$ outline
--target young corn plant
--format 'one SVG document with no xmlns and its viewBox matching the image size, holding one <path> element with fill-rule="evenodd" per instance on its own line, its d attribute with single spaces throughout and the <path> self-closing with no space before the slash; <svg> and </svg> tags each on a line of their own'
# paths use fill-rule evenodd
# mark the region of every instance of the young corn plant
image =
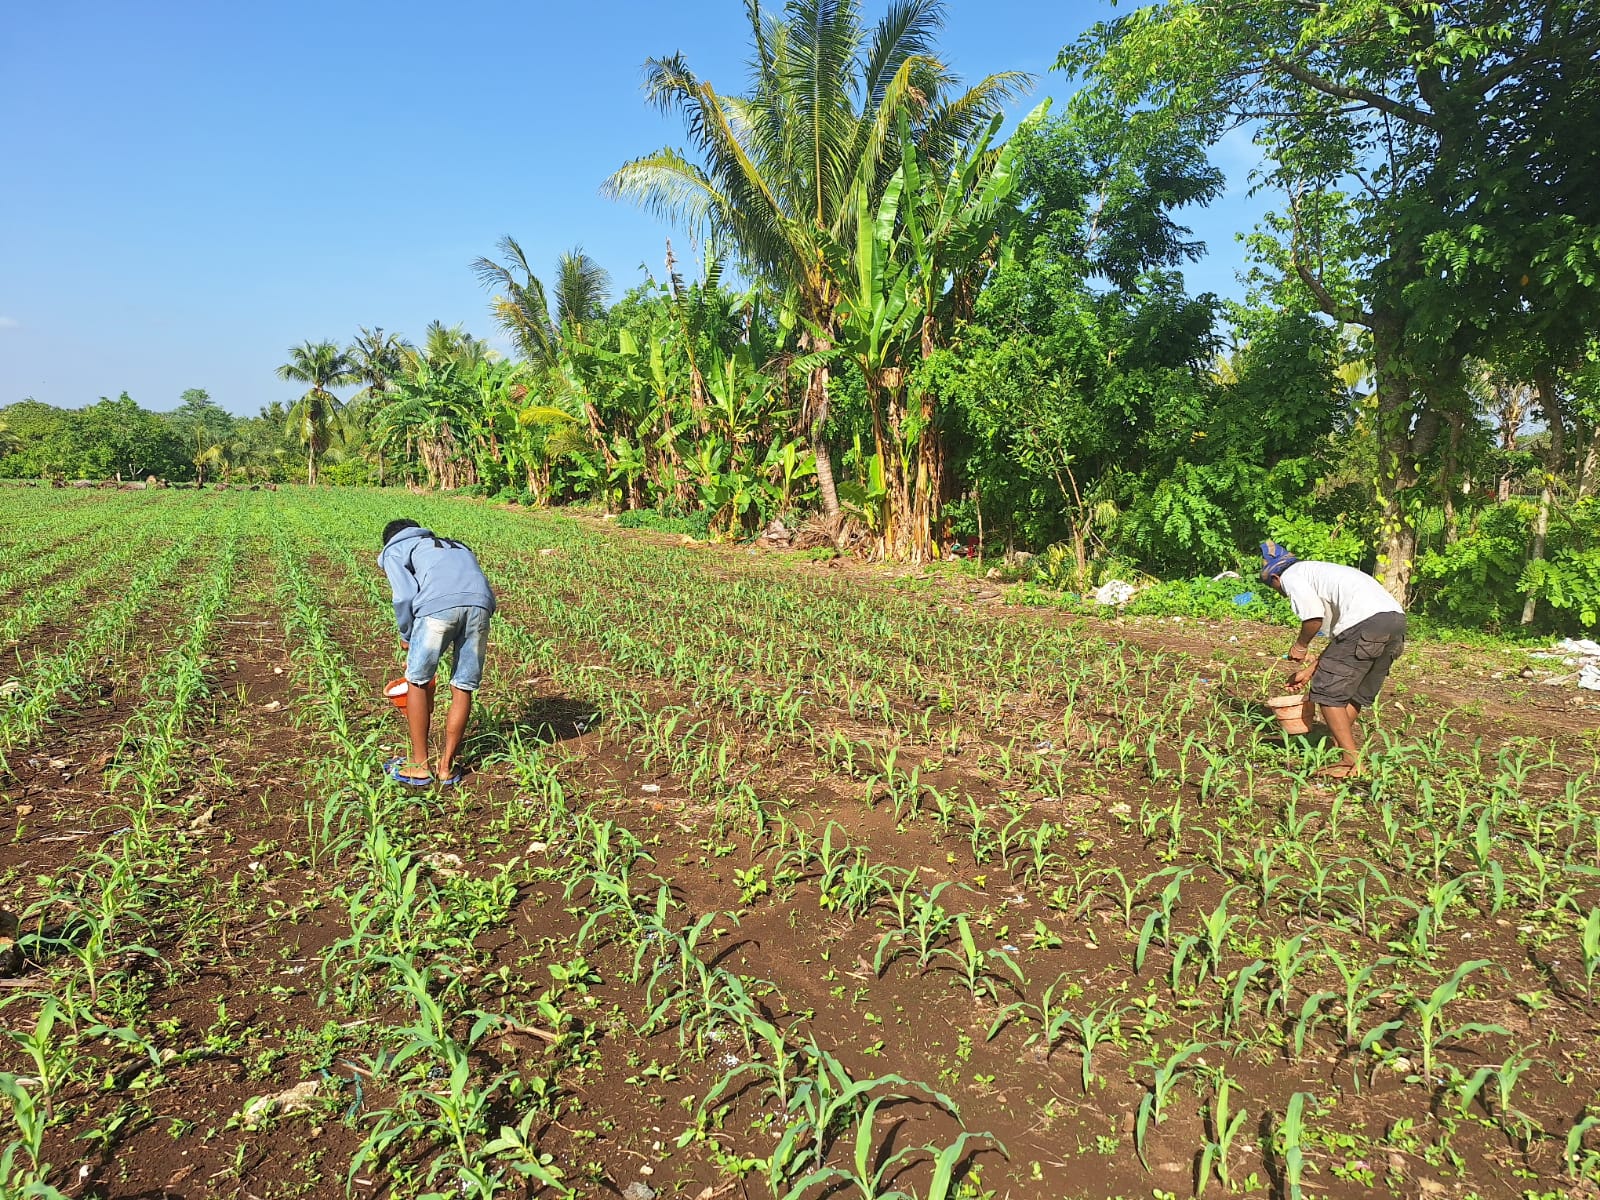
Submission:
<svg viewBox="0 0 1600 1200">
<path fill-rule="evenodd" d="M 1414 997 L 1410 1006 L 1417 1019 L 1418 1052 L 1421 1058 L 1421 1075 L 1411 1077 L 1410 1082 L 1421 1082 L 1430 1089 L 1437 1081 L 1434 1068 L 1438 1049 L 1443 1043 L 1474 1034 L 1509 1036 L 1509 1031 L 1494 1023 L 1466 1022 L 1456 1026 L 1443 1027 L 1444 1008 L 1456 999 L 1466 978 L 1477 971 L 1493 965 L 1490 960 L 1479 959 L 1464 963 L 1447 979 L 1436 986 L 1426 998 Z"/>
<path fill-rule="evenodd" d="M 1159 1125 L 1164 1120 L 1173 1094 L 1179 1082 L 1189 1073 L 1184 1066 L 1190 1059 L 1207 1049 L 1207 1045 L 1191 1043 L 1178 1048 L 1164 1060 L 1153 1057 L 1142 1061 L 1141 1065 L 1153 1067 L 1154 1074 L 1150 1085 L 1142 1099 L 1136 1114 L 1134 1134 L 1135 1146 L 1140 1162 L 1149 1170 L 1146 1148 L 1147 1135 L 1151 1124 Z"/>
<path fill-rule="evenodd" d="M 1235 1112 L 1230 1110 L 1230 1094 L 1234 1091 L 1243 1091 L 1243 1085 L 1229 1078 L 1224 1069 L 1218 1068 L 1213 1075 L 1213 1093 L 1208 1108 L 1209 1137 L 1202 1150 L 1198 1170 L 1196 1194 L 1202 1197 L 1213 1176 L 1229 1192 L 1233 1189 L 1231 1166 L 1234 1143 L 1248 1115 L 1248 1110 L 1242 1107 Z"/>
<path fill-rule="evenodd" d="M 0 1148 L 0 1194 L 20 1200 L 69 1200 L 66 1196 L 46 1182 L 52 1171 L 51 1165 L 43 1159 L 43 1141 L 48 1120 L 30 1092 L 13 1073 L 0 1072 L 0 1101 L 4 1102 L 18 1131 L 18 1137 Z"/>
</svg>

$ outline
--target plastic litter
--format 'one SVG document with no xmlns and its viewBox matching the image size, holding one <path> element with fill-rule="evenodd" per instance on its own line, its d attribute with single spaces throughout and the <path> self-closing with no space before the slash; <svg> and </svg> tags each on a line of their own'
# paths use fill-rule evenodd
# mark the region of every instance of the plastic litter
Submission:
<svg viewBox="0 0 1600 1200">
<path fill-rule="evenodd" d="M 1545 660 L 1559 659 L 1565 667 L 1578 667 L 1577 673 L 1541 681 L 1551 685 L 1575 682 L 1578 687 L 1586 690 L 1600 692 L 1600 644 L 1592 640 L 1566 638 L 1557 643 L 1550 652 L 1533 652 L 1528 657 Z"/>
<path fill-rule="evenodd" d="M 1235 595 L 1231 601 L 1237 606 L 1243 607 L 1251 603 L 1255 598 L 1255 592 L 1247 591 Z"/>
<path fill-rule="evenodd" d="M 1092 597 L 1098 604 L 1120 606 L 1127 603 L 1137 591 L 1133 584 L 1114 579 L 1107 582 L 1093 592 Z"/>
</svg>

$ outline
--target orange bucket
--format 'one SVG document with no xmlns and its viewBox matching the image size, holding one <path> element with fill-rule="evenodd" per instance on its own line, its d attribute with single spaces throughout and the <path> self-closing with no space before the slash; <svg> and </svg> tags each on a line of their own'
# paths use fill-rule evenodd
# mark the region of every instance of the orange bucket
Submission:
<svg viewBox="0 0 1600 1200">
<path fill-rule="evenodd" d="M 1303 694 L 1273 696 L 1267 702 L 1268 707 L 1279 722 L 1284 732 L 1290 734 L 1304 734 L 1309 732 L 1310 724 L 1315 712 L 1315 704 Z"/>
<path fill-rule="evenodd" d="M 396 708 L 402 712 L 406 711 L 409 688 L 409 682 L 404 677 L 390 682 L 385 686 L 384 694 Z"/>
</svg>

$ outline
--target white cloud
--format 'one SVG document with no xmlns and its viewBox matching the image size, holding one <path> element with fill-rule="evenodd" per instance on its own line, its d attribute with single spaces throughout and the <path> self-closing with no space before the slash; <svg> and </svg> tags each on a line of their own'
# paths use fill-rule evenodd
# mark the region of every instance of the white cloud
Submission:
<svg viewBox="0 0 1600 1200">
<path fill-rule="evenodd" d="M 14 318 L 7 316 L 0 316 L 0 329 L 17 328 L 20 326 L 20 322 Z"/>
</svg>

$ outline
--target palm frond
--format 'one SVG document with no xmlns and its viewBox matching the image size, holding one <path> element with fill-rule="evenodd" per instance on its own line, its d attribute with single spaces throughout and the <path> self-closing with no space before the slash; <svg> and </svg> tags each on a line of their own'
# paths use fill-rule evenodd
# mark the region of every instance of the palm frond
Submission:
<svg viewBox="0 0 1600 1200">
<path fill-rule="evenodd" d="M 611 285 L 610 274 L 591 257 L 584 253 L 580 245 L 562 254 L 557 262 L 556 303 L 557 322 L 563 326 L 579 327 L 585 322 L 603 316 Z"/>
</svg>

